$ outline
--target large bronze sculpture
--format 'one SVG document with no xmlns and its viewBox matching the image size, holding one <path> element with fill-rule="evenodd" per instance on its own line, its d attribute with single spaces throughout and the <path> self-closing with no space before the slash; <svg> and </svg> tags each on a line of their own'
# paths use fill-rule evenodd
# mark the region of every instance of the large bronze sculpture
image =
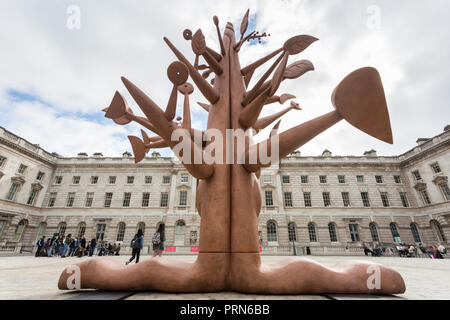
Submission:
<svg viewBox="0 0 450 320">
<path fill-rule="evenodd" d="M 325 293 L 373 293 L 392 294 L 405 292 L 405 284 L 399 273 L 384 266 L 363 261 L 343 262 L 329 268 L 307 259 L 291 258 L 275 265 L 261 265 L 257 221 L 262 204 L 258 182 L 261 168 L 273 164 L 263 162 L 256 151 L 264 151 L 271 155 L 271 144 L 253 144 L 252 134 L 267 127 L 288 111 L 301 108 L 292 100 L 291 106 L 271 116 L 258 118 L 262 108 L 269 103 L 283 103 L 296 97 L 290 94 L 274 95 L 284 79 L 294 79 L 315 68 L 310 61 L 301 60 L 288 65 L 288 58 L 303 51 L 317 39 L 306 35 L 295 36 L 286 41 L 283 47 L 241 69 L 238 55 L 243 43 L 253 39 L 257 40 L 266 35 L 252 32 L 245 36 L 248 24 L 248 10 L 240 26 L 240 40 L 236 39 L 232 24 L 228 22 L 222 38 L 218 18 L 214 17 L 220 44 L 220 54 L 208 47 L 200 29 L 194 34 L 189 30 L 184 30 L 183 37 L 190 41 L 196 58 L 193 65 L 166 37 L 164 40 L 178 60 L 170 65 L 167 72 L 173 87 L 166 109 L 162 109 L 129 80 L 122 76 L 123 83 L 146 117 L 135 116 L 121 94 L 117 91 L 105 115 L 121 125 L 135 121 L 157 135 L 151 138 L 142 130 L 143 141 L 137 137 L 129 136 L 136 162 L 141 161 L 150 149 L 168 147 L 173 149 L 179 141 L 173 141 L 172 134 L 177 129 L 185 129 L 183 139 L 190 141 L 191 155 L 183 155 L 183 164 L 191 175 L 199 180 L 196 203 L 201 218 L 199 252 L 195 263 L 178 262 L 163 258 L 151 258 L 132 266 L 126 266 L 114 260 L 93 259 L 77 265 L 81 273 L 81 288 L 94 288 L 108 290 L 157 290 L 169 292 L 211 292 L 228 290 L 250 293 L 284 294 Z M 351 73 L 337 86 L 332 95 L 332 103 L 335 110 L 278 134 L 278 121 L 269 139 L 277 137 L 279 158 L 284 157 L 342 119 L 370 135 L 388 143 L 392 143 L 390 123 L 384 92 L 379 74 L 374 68 L 362 68 Z M 244 153 L 233 148 L 233 163 L 225 160 L 207 164 L 202 157 L 211 140 L 196 142 L 193 136 L 207 134 L 208 129 L 216 129 L 226 136 L 226 129 L 241 130 L 248 132 Z M 191 128 L 189 96 L 195 88 L 187 81 L 189 76 L 210 104 L 199 103 L 208 113 L 207 131 L 202 131 Z M 276 56 L 275 61 L 256 84 L 249 86 L 254 71 Z M 182 121 L 174 122 L 178 92 L 184 96 L 184 105 Z M 72 272 L 70 268 L 61 274 L 58 285 L 60 289 L 66 289 Z M 377 269 L 381 286 L 370 286 L 367 281 Z M 222 144 L 223 158 L 230 146 Z M 210 84 L 207 80 L 211 73 L 215 75 Z M 250 162 L 251 154 L 256 155 L 256 161 Z M 201 56 L 208 65 L 199 63 Z M 202 163 L 194 161 L 199 154 Z"/>
</svg>

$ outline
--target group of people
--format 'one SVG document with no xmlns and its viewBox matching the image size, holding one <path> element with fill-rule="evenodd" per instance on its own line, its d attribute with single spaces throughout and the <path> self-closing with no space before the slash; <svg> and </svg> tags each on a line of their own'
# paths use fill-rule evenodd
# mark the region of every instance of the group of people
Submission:
<svg viewBox="0 0 450 320">
<path fill-rule="evenodd" d="M 35 255 L 37 257 L 44 257 L 42 256 L 50 257 L 54 256 L 63 258 L 76 256 L 80 258 L 84 256 L 92 256 L 98 254 L 99 256 L 106 255 L 120 255 L 120 243 L 109 243 L 105 241 L 97 241 L 96 237 L 94 237 L 88 242 L 84 234 L 79 240 L 78 237 L 72 238 L 71 233 L 66 236 L 62 235 L 55 235 L 51 238 L 45 240 L 45 236 L 43 236 L 36 242 L 37 248 Z"/>
<path fill-rule="evenodd" d="M 66 236 L 62 235 L 56 235 L 46 240 L 44 235 L 37 241 L 36 257 L 50 257 L 55 256 L 63 258 L 76 256 L 80 258 L 84 256 L 91 256 L 95 255 L 102 256 L 112 255 L 119 256 L 121 247 L 119 243 L 109 243 L 106 241 L 97 241 L 96 237 L 94 237 L 88 242 L 84 234 L 79 240 L 78 237 L 72 238 L 71 233 Z M 165 234 L 165 229 L 164 224 L 160 224 L 157 230 L 152 237 L 153 257 L 157 256 L 161 257 L 164 250 Z M 144 236 L 143 232 L 140 228 L 131 242 L 132 256 L 126 263 L 127 265 L 134 260 L 138 264 L 140 257 L 140 253 L 144 244 Z"/>
<path fill-rule="evenodd" d="M 421 243 L 417 246 L 413 244 L 397 243 L 395 247 L 399 256 L 402 257 L 417 257 L 419 253 L 425 254 L 432 259 L 444 259 L 444 255 L 447 253 L 447 249 L 440 243 L 426 247 Z M 375 243 L 372 249 L 367 245 L 363 242 L 363 247 L 365 255 L 367 256 L 370 254 L 373 256 L 381 256 L 386 254 L 386 251 L 391 251 L 391 254 L 395 254 L 392 248 L 386 248 L 384 251 L 379 244 Z"/>
<path fill-rule="evenodd" d="M 165 232 L 165 225 L 161 223 L 152 238 L 153 253 L 153 257 L 157 256 L 161 257 L 164 250 Z M 132 251 L 132 256 L 125 264 L 127 265 L 135 259 L 138 264 L 140 257 L 140 253 L 144 243 L 144 237 L 143 232 L 140 228 L 133 238 L 130 244 Z"/>
</svg>

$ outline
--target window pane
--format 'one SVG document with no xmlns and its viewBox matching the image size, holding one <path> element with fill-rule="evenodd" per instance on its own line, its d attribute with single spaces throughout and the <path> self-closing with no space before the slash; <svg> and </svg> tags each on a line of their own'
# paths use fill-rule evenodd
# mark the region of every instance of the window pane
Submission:
<svg viewBox="0 0 450 320">
<path fill-rule="evenodd" d="M 302 175 L 301 178 L 301 183 L 303 184 L 307 184 L 308 182 L 308 176 L 306 175 Z"/>
<path fill-rule="evenodd" d="M 317 242 L 317 238 L 316 234 L 315 225 L 313 223 L 309 223 L 308 226 L 308 230 L 310 242 Z"/>
<path fill-rule="evenodd" d="M 415 223 L 411 223 L 410 227 L 411 229 L 411 231 L 413 235 L 414 240 L 416 243 L 420 243 L 421 241 L 420 235 L 416 224 Z"/>
<path fill-rule="evenodd" d="M 284 205 L 287 207 L 291 207 L 293 206 L 292 201 L 292 193 L 290 192 L 285 192 L 284 195 Z"/>
<path fill-rule="evenodd" d="M 162 192 L 161 195 L 160 203 L 160 207 L 167 207 L 168 205 L 168 193 L 166 192 Z"/>
<path fill-rule="evenodd" d="M 145 184 L 151 184 L 152 182 L 152 176 L 145 176 Z"/>
<path fill-rule="evenodd" d="M 282 177 L 282 183 L 285 184 L 289 184 L 290 182 L 290 176 L 285 175 L 283 176 Z"/>
<path fill-rule="evenodd" d="M 324 192 L 322 193 L 323 197 L 324 206 L 327 207 L 331 205 L 330 198 L 330 193 L 328 192 Z"/>
<path fill-rule="evenodd" d="M 345 176 L 343 175 L 338 175 L 338 182 L 342 184 L 345 183 Z"/>
<path fill-rule="evenodd" d="M 344 207 L 350 207 L 350 203 L 349 194 L 348 192 L 344 192 L 340 193 L 342 194 L 343 203 Z"/>
<path fill-rule="evenodd" d="M 325 184 L 323 183 L 327 183 L 327 176 L 325 175 L 320 175 L 319 178 L 320 183 Z"/>
<path fill-rule="evenodd" d="M 361 192 L 361 196 L 364 207 L 370 207 L 370 203 L 368 193 L 366 192 Z"/>
<path fill-rule="evenodd" d="M 379 241 L 379 238 L 377 228 L 375 224 L 376 223 L 370 223 L 369 226 L 371 234 L 372 240 L 372 241 L 377 242 Z"/>
<path fill-rule="evenodd" d="M 406 192 L 400 192 L 400 196 L 402 203 L 403 207 L 407 207 L 411 206 L 409 204 L 408 198 Z"/>
<path fill-rule="evenodd" d="M 265 191 L 265 194 L 266 206 L 273 206 L 273 202 L 272 191 Z"/>
<path fill-rule="evenodd" d="M 182 206 L 186 206 L 187 204 L 187 191 L 180 191 L 179 205 Z"/>
<path fill-rule="evenodd" d="M 105 198 L 104 207 L 110 207 L 111 205 L 113 194 L 114 193 L 105 193 Z"/>
<path fill-rule="evenodd" d="M 124 192 L 123 207 L 128 207 L 130 206 L 131 194 L 132 193 L 127 192 L 125 194 Z"/>
<path fill-rule="evenodd" d="M 439 185 L 440 188 L 444 196 L 445 201 L 446 200 L 450 200 L 450 190 L 447 183 L 443 183 Z"/>
<path fill-rule="evenodd" d="M 311 193 L 309 192 L 304 192 L 303 195 L 304 195 L 304 199 L 305 207 L 310 207 L 312 206 L 311 199 Z"/>
<path fill-rule="evenodd" d="M 288 229 L 289 241 L 296 241 L 296 231 L 295 224 L 292 222 L 291 221 L 288 225 Z"/>
<path fill-rule="evenodd" d="M 330 241 L 333 242 L 338 242 L 337 236 L 336 225 L 333 223 L 329 223 L 328 225 L 329 229 Z"/>
<path fill-rule="evenodd" d="M 150 193 L 146 192 L 143 193 L 142 202 L 142 207 L 148 207 L 149 205 L 149 201 Z"/>
<path fill-rule="evenodd" d="M 389 207 L 390 205 L 388 197 L 388 194 L 386 192 L 382 192 L 380 193 L 383 206 L 384 207 Z"/>
<path fill-rule="evenodd" d="M 277 235 L 276 226 L 274 222 L 273 221 L 269 221 L 267 224 L 267 233 L 268 241 L 274 242 L 277 241 Z"/>
</svg>

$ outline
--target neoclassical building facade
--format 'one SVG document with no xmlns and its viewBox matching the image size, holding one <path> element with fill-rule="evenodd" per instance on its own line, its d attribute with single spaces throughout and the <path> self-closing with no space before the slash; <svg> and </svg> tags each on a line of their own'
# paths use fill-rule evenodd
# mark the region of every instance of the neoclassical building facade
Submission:
<svg viewBox="0 0 450 320">
<path fill-rule="evenodd" d="M 259 220 L 260 241 L 263 252 L 276 252 L 293 244 L 311 250 L 344 247 L 358 247 L 364 242 L 378 242 L 389 243 L 400 242 L 433 244 L 440 242 L 448 244 L 450 240 L 450 192 L 448 184 L 450 165 L 450 131 L 448 125 L 441 134 L 429 139 L 418 139 L 416 147 L 398 156 L 378 156 L 373 149 L 362 156 L 334 156 L 326 149 L 321 156 L 303 156 L 297 151 L 277 164 L 263 170 L 260 179 L 260 186 L 263 203 Z M 40 236 L 49 237 L 56 233 L 99 238 L 128 245 L 138 228 L 144 229 L 146 246 L 150 244 L 152 235 L 160 222 L 166 225 L 166 244 L 172 251 L 189 252 L 198 245 L 200 217 L 195 208 L 196 179 L 189 175 L 176 158 L 161 157 L 157 152 L 136 165 L 130 153 L 125 152 L 122 157 L 107 157 L 98 152 L 91 156 L 80 152 L 77 157 L 68 158 L 49 153 L 35 145 L 0 127 L 0 246 L 33 245 Z"/>
</svg>

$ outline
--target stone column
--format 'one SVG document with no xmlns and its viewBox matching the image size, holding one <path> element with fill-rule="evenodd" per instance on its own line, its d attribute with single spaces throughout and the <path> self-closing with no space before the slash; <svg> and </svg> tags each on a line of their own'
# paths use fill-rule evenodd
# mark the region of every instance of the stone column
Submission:
<svg viewBox="0 0 450 320">
<path fill-rule="evenodd" d="M 278 201 L 278 213 L 283 214 L 285 213 L 284 206 L 284 200 L 282 188 L 280 172 L 278 171 L 275 178 L 276 180 L 275 182 L 277 195 Z"/>
<path fill-rule="evenodd" d="M 168 213 L 170 214 L 174 214 L 175 210 L 174 208 L 175 198 L 176 187 L 177 179 L 177 172 L 175 169 L 173 172 L 172 170 L 171 181 L 170 190 L 169 194 Z"/>
</svg>

